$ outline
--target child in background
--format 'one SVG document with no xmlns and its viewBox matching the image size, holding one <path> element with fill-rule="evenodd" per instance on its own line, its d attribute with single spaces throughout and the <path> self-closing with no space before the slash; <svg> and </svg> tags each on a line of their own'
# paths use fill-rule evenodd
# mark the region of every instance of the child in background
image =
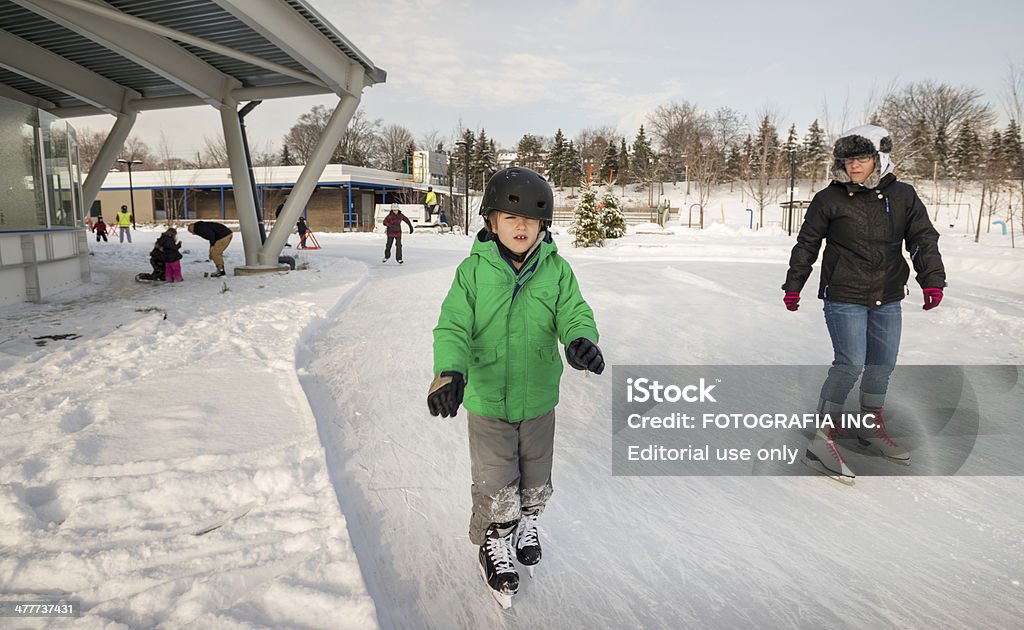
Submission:
<svg viewBox="0 0 1024 630">
<path fill-rule="evenodd" d="M 566 357 L 572 368 L 600 373 L 605 369 L 592 310 L 584 300 L 571 267 L 559 254 L 547 228 L 552 218 L 553 193 L 545 178 L 527 168 L 513 167 L 498 171 L 486 184 L 481 207 L 486 226 L 477 235 L 468 258 L 460 264 L 434 330 L 434 379 L 427 395 L 430 414 L 453 418 L 463 402 L 467 411 L 473 486 L 469 539 L 478 546 L 481 571 L 496 600 L 507 609 L 520 581 L 512 556 L 531 571 L 542 557 L 536 522 L 552 493 L 551 476 L 555 414 L 562 368 L 557 342 L 566 345 Z"/>
<path fill-rule="evenodd" d="M 183 281 L 180 264 L 182 257 L 180 252 L 181 244 L 176 238 L 176 229 L 172 227 L 166 230 L 158 239 L 156 245 L 161 251 L 166 281 L 171 283 Z"/>
<path fill-rule="evenodd" d="M 96 223 L 93 225 L 93 229 L 96 235 L 96 242 L 100 242 L 101 238 L 104 242 L 108 242 L 107 233 L 107 227 L 101 215 L 100 217 L 97 217 Z"/>
</svg>

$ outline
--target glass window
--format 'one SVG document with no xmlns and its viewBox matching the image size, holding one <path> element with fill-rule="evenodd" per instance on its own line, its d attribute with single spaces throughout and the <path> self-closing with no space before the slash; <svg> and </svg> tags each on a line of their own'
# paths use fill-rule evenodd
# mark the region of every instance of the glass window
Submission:
<svg viewBox="0 0 1024 630">
<path fill-rule="evenodd" d="M 39 185 L 42 161 L 39 156 L 38 130 L 38 109 L 13 101 L 0 98 L 0 229 L 25 229 L 45 227 L 45 204 L 43 187 Z"/>
<path fill-rule="evenodd" d="M 69 152 L 68 127 L 66 122 L 46 114 L 45 117 L 51 119 L 48 126 L 43 131 L 49 130 L 47 173 L 52 194 L 50 208 L 52 226 L 72 226 L 76 225 L 74 203 L 72 191 L 74 187 Z M 44 145 L 47 138 L 44 132 Z"/>
</svg>

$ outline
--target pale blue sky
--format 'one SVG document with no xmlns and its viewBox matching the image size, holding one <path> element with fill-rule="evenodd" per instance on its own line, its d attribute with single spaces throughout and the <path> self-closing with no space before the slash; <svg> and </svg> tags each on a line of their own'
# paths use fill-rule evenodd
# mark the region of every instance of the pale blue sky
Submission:
<svg viewBox="0 0 1024 630">
<path fill-rule="evenodd" d="M 526 132 L 552 136 L 559 127 L 571 138 L 583 128 L 610 124 L 631 141 L 641 123 L 657 106 L 684 99 L 710 111 L 724 105 L 738 110 L 753 124 L 767 106 L 776 111 L 781 133 L 794 122 L 802 134 L 814 118 L 828 119 L 832 127 L 847 127 L 862 122 L 867 102 L 893 85 L 926 79 L 981 89 L 1003 122 L 1010 62 L 1024 68 L 1024 3 L 1003 0 L 854 2 L 817 1 L 773 2 L 722 0 L 716 2 L 616 0 L 485 2 L 430 0 L 310 0 L 311 4 L 389 75 L 386 83 L 365 90 L 361 107 L 369 117 L 407 126 L 417 138 L 433 129 L 448 137 L 460 124 L 476 129 L 483 128 L 503 146 L 511 146 Z M 219 134 L 218 117 L 211 107 L 141 114 L 135 130 L 154 147 L 163 128 L 175 153 L 185 155 L 202 146 L 204 135 Z M 332 106 L 337 98 L 307 98 L 264 102 L 246 121 L 255 146 L 276 145 L 297 117 L 317 102 Z M 111 122 L 90 118 L 86 124 L 95 128 Z"/>
</svg>

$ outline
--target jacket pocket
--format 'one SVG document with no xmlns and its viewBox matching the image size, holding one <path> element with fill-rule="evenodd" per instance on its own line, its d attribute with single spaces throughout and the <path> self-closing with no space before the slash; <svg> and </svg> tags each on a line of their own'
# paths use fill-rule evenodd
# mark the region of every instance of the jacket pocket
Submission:
<svg viewBox="0 0 1024 630">
<path fill-rule="evenodd" d="M 494 405 L 503 402 L 506 395 L 506 370 L 499 360 L 498 350 L 494 348 L 472 348 L 470 360 L 469 373 L 467 380 L 466 400 L 472 404 L 474 400 L 487 405 Z"/>
</svg>

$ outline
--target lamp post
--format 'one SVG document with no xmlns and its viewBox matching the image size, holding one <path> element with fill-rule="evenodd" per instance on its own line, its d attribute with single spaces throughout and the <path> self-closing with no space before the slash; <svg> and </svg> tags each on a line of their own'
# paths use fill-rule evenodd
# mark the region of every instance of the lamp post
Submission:
<svg viewBox="0 0 1024 630">
<path fill-rule="evenodd" d="M 131 160 L 117 159 L 117 163 L 126 164 L 129 177 L 130 200 L 132 224 L 133 229 L 137 229 L 135 223 L 135 215 L 134 200 L 132 174 L 132 166 L 136 164 L 142 164 L 143 162 L 139 160 Z"/>
<path fill-rule="evenodd" d="M 464 152 L 464 212 L 464 232 L 468 237 L 469 215 L 469 146 L 468 142 L 463 140 L 455 142 L 457 146 L 461 146 Z"/>
</svg>

